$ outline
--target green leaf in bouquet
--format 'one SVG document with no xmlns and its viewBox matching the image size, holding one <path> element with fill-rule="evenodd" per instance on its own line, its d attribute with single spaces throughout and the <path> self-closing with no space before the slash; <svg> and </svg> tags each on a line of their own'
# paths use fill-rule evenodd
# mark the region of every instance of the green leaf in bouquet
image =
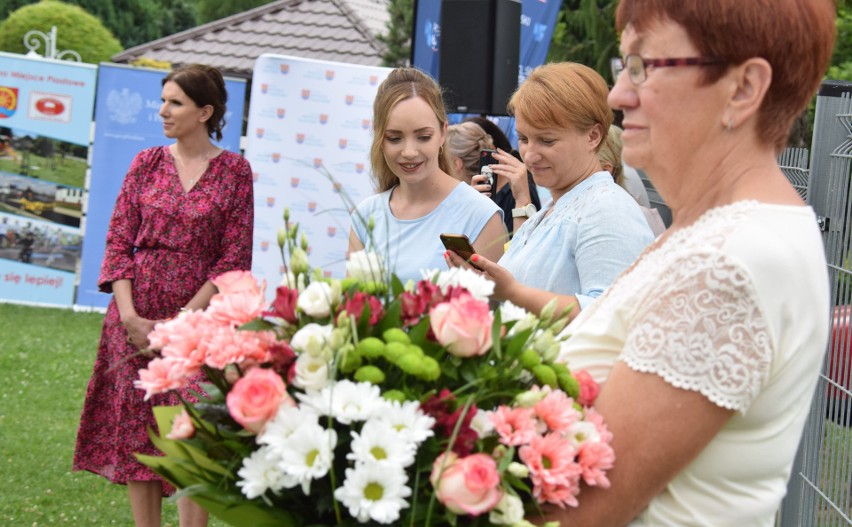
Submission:
<svg viewBox="0 0 852 527">
<path fill-rule="evenodd" d="M 376 335 L 382 335 L 385 330 L 393 328 L 399 328 L 401 324 L 401 314 L 402 310 L 401 301 L 397 299 L 386 305 L 384 316 L 375 327 Z"/>
<path fill-rule="evenodd" d="M 239 326 L 237 329 L 247 331 L 268 331 L 275 330 L 277 326 L 268 321 L 261 318 L 257 318 L 250 321 Z"/>
<path fill-rule="evenodd" d="M 503 332 L 501 314 L 498 308 L 494 313 L 494 318 L 491 330 L 492 334 L 492 351 L 495 360 L 501 360 L 502 356 L 502 330 Z"/>
<path fill-rule="evenodd" d="M 401 296 L 405 289 L 403 284 L 399 277 L 394 274 L 391 278 L 391 291 L 395 299 Z"/>
<path fill-rule="evenodd" d="M 256 527 L 294 527 L 299 525 L 293 515 L 284 510 L 253 501 L 247 501 L 241 494 L 230 491 L 223 490 L 211 484 L 195 484 L 178 491 L 177 495 L 190 497 L 211 514 L 231 525 L 238 527 L 249 526 Z"/>
<path fill-rule="evenodd" d="M 532 328 L 528 328 L 513 335 L 507 346 L 507 356 L 515 358 L 519 358 L 525 348 L 533 330 Z"/>
</svg>

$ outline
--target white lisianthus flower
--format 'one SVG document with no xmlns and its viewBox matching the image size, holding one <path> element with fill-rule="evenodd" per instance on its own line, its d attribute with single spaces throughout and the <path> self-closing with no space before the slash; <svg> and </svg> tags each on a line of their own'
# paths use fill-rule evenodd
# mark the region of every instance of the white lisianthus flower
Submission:
<svg viewBox="0 0 852 527">
<path fill-rule="evenodd" d="M 377 415 L 377 419 L 389 425 L 403 441 L 419 444 L 434 435 L 433 428 L 436 419 L 421 412 L 419 402 L 415 401 L 400 402 L 396 401 L 388 401 L 386 407 Z"/>
<path fill-rule="evenodd" d="M 334 497 L 346 506 L 352 516 L 362 523 L 372 520 L 384 524 L 390 524 L 399 520 L 401 509 L 410 507 L 406 500 L 411 494 L 411 489 L 406 485 L 407 478 L 403 470 L 399 467 L 389 467 L 383 464 L 371 463 L 364 463 L 352 468 L 346 469 L 346 477 L 343 485 L 334 491 Z"/>
<path fill-rule="evenodd" d="M 489 512 L 489 521 L 494 524 L 503 525 L 515 525 L 522 521 L 524 517 L 524 509 L 523 504 L 519 497 L 507 492 L 503 496 L 494 509 Z"/>
<path fill-rule="evenodd" d="M 381 413 L 386 406 L 377 386 L 367 382 L 357 383 L 347 380 L 342 380 L 323 388 L 320 392 L 296 395 L 303 403 L 315 409 L 322 415 L 330 415 L 343 424 L 350 424 L 357 421 L 365 421 Z"/>
<path fill-rule="evenodd" d="M 589 442 L 594 443 L 600 442 L 600 435 L 594 423 L 586 421 L 577 421 L 562 435 L 567 438 L 574 447 L 578 447 L 583 443 Z"/>
<path fill-rule="evenodd" d="M 450 286 L 460 286 L 466 289 L 475 299 L 487 302 L 494 291 L 495 283 L 483 275 L 469 269 L 461 268 L 452 268 L 448 271 L 428 270 L 421 271 L 422 275 L 425 280 L 434 281 L 444 294 L 446 294 Z"/>
<path fill-rule="evenodd" d="M 346 274 L 351 278 L 364 282 L 382 282 L 384 279 L 384 269 L 381 255 L 377 253 L 361 250 L 350 254 L 346 264 Z"/>
<path fill-rule="evenodd" d="M 414 443 L 401 441 L 392 428 L 386 424 L 375 419 L 366 421 L 360 432 L 352 431 L 351 453 L 347 454 L 347 459 L 354 461 L 356 464 L 373 462 L 403 468 L 410 466 L 415 461 L 416 447 Z"/>
<path fill-rule="evenodd" d="M 236 485 L 241 488 L 241 492 L 249 499 L 253 499 L 262 495 L 268 490 L 278 491 L 284 488 L 293 488 L 298 482 L 295 478 L 287 474 L 277 466 L 281 460 L 266 447 L 261 447 L 250 456 L 244 459 L 242 465 L 237 474 L 241 478 Z"/>
<path fill-rule="evenodd" d="M 507 468 L 507 472 L 516 477 L 521 478 L 525 478 L 529 476 L 530 470 L 525 464 L 513 461 L 508 464 Z"/>
<path fill-rule="evenodd" d="M 484 438 L 490 436 L 494 431 L 494 427 L 489 412 L 481 410 L 477 410 L 477 411 L 470 423 L 470 428 L 472 429 L 478 434 L 479 438 Z"/>
<path fill-rule="evenodd" d="M 328 345 L 334 328 L 330 325 L 321 325 L 314 323 L 310 323 L 298 330 L 292 338 L 289 345 L 297 352 L 304 353 L 327 360 L 331 360 L 332 354 Z"/>
<path fill-rule="evenodd" d="M 307 391 L 318 391 L 328 386 L 331 381 L 331 369 L 328 361 L 322 357 L 316 357 L 310 354 L 305 353 L 299 355 L 295 362 L 294 370 L 295 374 L 292 380 L 292 384 Z"/>
<path fill-rule="evenodd" d="M 332 288 L 328 283 L 321 281 L 314 281 L 309 284 L 299 296 L 297 302 L 297 307 L 303 312 L 310 316 L 320 318 L 329 316 L 332 308 L 339 300 L 333 293 Z"/>
<path fill-rule="evenodd" d="M 334 458 L 333 448 L 337 443 L 337 433 L 332 429 L 325 429 L 318 425 L 301 426 L 279 449 L 281 456 L 277 467 L 300 482 L 303 492 L 309 496 L 311 481 L 325 476 L 331 467 Z"/>
</svg>

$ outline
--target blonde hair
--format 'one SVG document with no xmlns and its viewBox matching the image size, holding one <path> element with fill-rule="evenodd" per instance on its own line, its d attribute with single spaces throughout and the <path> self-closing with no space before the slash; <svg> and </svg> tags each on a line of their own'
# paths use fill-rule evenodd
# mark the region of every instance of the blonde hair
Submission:
<svg viewBox="0 0 852 527">
<path fill-rule="evenodd" d="M 391 111 L 402 101 L 417 97 L 425 101 L 432 109 L 442 129 L 448 123 L 448 119 L 440 87 L 431 77 L 414 68 L 395 68 L 379 86 L 373 107 L 373 138 L 370 155 L 372 167 L 372 178 L 378 191 L 383 192 L 390 189 L 399 183 L 399 179 L 392 171 L 385 160 L 382 148 L 385 132 Z M 447 173 L 451 173 L 451 165 L 448 152 L 441 148 L 438 155 L 439 168 Z"/>
<path fill-rule="evenodd" d="M 602 137 L 606 138 L 613 119 L 613 114 L 607 102 L 609 89 L 604 79 L 591 68 L 577 63 L 563 62 L 549 64 L 536 68 L 512 95 L 508 105 L 509 113 L 526 121 L 536 128 L 573 128 L 584 132 L 589 130 L 600 124 Z M 603 139 L 597 148 L 602 147 Z"/>
<path fill-rule="evenodd" d="M 480 151 L 484 149 L 495 149 L 493 139 L 481 126 L 473 122 L 464 122 L 449 126 L 445 145 L 451 155 L 461 159 L 468 180 L 473 175 L 477 174 L 479 170 Z"/>
<path fill-rule="evenodd" d="M 621 137 L 622 129 L 617 126 L 612 125 L 606 138 L 602 143 L 598 151 L 598 157 L 602 165 L 608 164 L 613 167 L 611 171 L 613 178 L 618 185 L 624 187 L 624 182 L 623 165 L 621 159 L 622 144 Z"/>
</svg>

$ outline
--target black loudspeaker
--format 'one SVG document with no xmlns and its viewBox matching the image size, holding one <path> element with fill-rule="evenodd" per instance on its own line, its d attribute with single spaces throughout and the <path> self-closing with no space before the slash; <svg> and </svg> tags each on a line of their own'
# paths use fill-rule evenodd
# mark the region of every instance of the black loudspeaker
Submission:
<svg viewBox="0 0 852 527">
<path fill-rule="evenodd" d="M 444 89 L 448 112 L 457 113 L 478 113 L 492 115 L 507 115 L 506 104 L 517 86 L 520 43 L 521 2 L 517 0 L 441 0 L 441 29 L 439 81 Z"/>
</svg>

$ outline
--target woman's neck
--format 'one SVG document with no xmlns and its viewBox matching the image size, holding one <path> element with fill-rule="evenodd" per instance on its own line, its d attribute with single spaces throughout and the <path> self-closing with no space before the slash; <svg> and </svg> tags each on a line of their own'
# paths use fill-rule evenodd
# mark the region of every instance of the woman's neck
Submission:
<svg viewBox="0 0 852 527">
<path fill-rule="evenodd" d="M 199 158 L 207 156 L 216 148 L 211 142 L 207 135 L 197 134 L 189 137 L 177 138 L 173 148 L 176 153 L 185 158 Z"/>
<path fill-rule="evenodd" d="M 422 217 L 435 209 L 453 190 L 457 186 L 463 183 L 442 171 L 437 171 L 437 173 L 414 184 L 401 180 L 393 190 L 390 199 L 391 210 L 398 219 L 412 219 Z"/>
</svg>

